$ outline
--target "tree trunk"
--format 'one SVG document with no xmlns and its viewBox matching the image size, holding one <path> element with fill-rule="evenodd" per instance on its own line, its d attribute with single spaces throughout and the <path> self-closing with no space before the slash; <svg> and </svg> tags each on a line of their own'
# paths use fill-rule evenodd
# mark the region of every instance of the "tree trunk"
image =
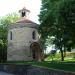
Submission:
<svg viewBox="0 0 75 75">
<path fill-rule="evenodd" d="M 61 61 L 64 61 L 64 58 L 63 51 L 61 51 Z"/>
<path fill-rule="evenodd" d="M 64 48 L 64 57 L 66 57 L 66 50 Z"/>
<path fill-rule="evenodd" d="M 61 57 L 61 61 L 64 61 L 64 56 L 63 52 L 62 47 L 60 47 Z"/>
</svg>

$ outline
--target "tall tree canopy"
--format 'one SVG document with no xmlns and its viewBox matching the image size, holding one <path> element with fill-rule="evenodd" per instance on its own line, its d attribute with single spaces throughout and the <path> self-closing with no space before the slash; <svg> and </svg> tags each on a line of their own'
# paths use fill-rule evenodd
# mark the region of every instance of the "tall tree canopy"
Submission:
<svg viewBox="0 0 75 75">
<path fill-rule="evenodd" d="M 74 10 L 75 6 L 75 0 L 42 0 L 42 6 L 39 17 L 41 18 L 39 19 L 41 24 L 39 28 L 39 33 L 40 31 L 41 35 L 42 42 L 45 46 L 46 40 L 47 39 L 52 36 L 56 38 L 53 40 L 53 44 L 55 44 L 56 48 L 60 49 L 62 60 L 63 62 L 64 58 L 63 51 L 65 52 L 65 50 L 69 50 L 67 51 L 71 50 L 72 46 L 73 48 L 75 44 L 75 38 L 74 40 L 75 32 L 75 24 L 74 26 L 75 22 L 75 8 Z"/>
</svg>

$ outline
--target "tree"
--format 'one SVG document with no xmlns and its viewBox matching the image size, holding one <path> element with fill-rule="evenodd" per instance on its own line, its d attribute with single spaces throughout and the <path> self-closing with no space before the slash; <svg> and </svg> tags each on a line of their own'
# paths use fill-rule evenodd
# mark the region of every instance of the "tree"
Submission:
<svg viewBox="0 0 75 75">
<path fill-rule="evenodd" d="M 16 22 L 19 18 L 19 16 L 15 13 L 11 13 L 13 14 L 9 14 L 5 16 L 0 19 L 0 61 L 5 61 L 6 60 L 7 52 L 7 37 L 8 29 L 8 25 L 9 25 L 14 22 Z"/>
<path fill-rule="evenodd" d="M 58 19 L 57 19 L 59 15 L 58 13 L 59 5 L 60 1 L 58 0 L 42 0 L 42 8 L 40 14 L 40 20 L 41 24 L 39 28 L 40 31 L 39 32 L 41 33 L 41 37 L 43 37 L 42 40 L 44 37 L 45 40 L 49 37 L 47 36 L 54 36 L 55 38 L 56 42 L 57 41 L 59 40 L 56 40 L 57 36 L 61 35 L 57 33 L 59 33 L 57 25 L 58 26 L 59 26 L 58 23 Z M 45 43 L 47 41 L 43 42 Z M 55 41 L 54 43 L 56 43 Z M 46 13 L 43 13 L 44 12 Z M 58 47 L 58 46 L 57 45 L 57 47 Z"/>
<path fill-rule="evenodd" d="M 39 19 L 41 24 L 40 23 L 39 30 L 40 34 L 41 32 L 41 37 L 44 41 L 44 45 L 46 42 L 46 38 L 47 40 L 49 36 L 52 37 L 52 36 L 56 38 L 53 40 L 53 44 L 57 45 L 56 46 L 56 48 L 60 49 L 61 55 L 61 59 L 63 62 L 64 58 L 64 52 L 65 54 L 66 50 L 70 50 L 73 46 L 74 48 L 75 43 L 74 45 L 75 41 L 74 39 L 75 33 L 75 24 L 74 26 L 75 21 L 75 17 L 73 16 L 74 14 L 73 12 L 75 11 L 74 6 L 75 1 L 73 0 L 67 0 L 69 1 L 65 0 L 42 0 L 42 6 L 41 11 L 39 17 L 41 18 Z"/>
<path fill-rule="evenodd" d="M 69 1 L 65 0 L 61 3 L 60 4 L 59 11 L 58 24 L 62 25 L 59 27 L 61 32 L 61 40 L 62 48 L 64 48 L 63 52 L 64 51 L 65 53 L 66 50 L 71 51 L 71 48 L 74 47 L 75 43 L 75 38 L 74 40 L 75 32 L 75 24 L 74 26 L 75 22 L 75 15 L 74 17 L 75 11 L 74 13 L 75 9 L 74 10 L 75 6 L 74 4 L 75 2 L 74 0 L 67 0 Z"/>
</svg>

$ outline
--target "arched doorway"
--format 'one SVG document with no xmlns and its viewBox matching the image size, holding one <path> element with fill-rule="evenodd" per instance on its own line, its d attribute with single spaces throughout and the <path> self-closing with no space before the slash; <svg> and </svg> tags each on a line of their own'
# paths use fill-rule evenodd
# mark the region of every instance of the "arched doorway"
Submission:
<svg viewBox="0 0 75 75">
<path fill-rule="evenodd" d="M 32 56 L 34 60 L 41 61 L 41 55 L 42 51 L 39 43 L 35 42 L 31 44 L 30 47 L 30 48 L 32 52 Z"/>
</svg>

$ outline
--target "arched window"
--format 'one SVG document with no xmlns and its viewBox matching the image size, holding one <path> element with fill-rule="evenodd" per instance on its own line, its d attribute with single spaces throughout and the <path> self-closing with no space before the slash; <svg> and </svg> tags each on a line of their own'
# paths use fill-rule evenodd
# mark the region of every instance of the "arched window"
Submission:
<svg viewBox="0 0 75 75">
<path fill-rule="evenodd" d="M 26 16 L 26 12 L 22 12 L 22 17 Z"/>
<path fill-rule="evenodd" d="M 36 37 L 36 32 L 34 30 L 32 33 L 32 37 L 35 41 Z"/>
<path fill-rule="evenodd" d="M 12 40 L 12 31 L 10 31 L 10 40 Z"/>
</svg>

